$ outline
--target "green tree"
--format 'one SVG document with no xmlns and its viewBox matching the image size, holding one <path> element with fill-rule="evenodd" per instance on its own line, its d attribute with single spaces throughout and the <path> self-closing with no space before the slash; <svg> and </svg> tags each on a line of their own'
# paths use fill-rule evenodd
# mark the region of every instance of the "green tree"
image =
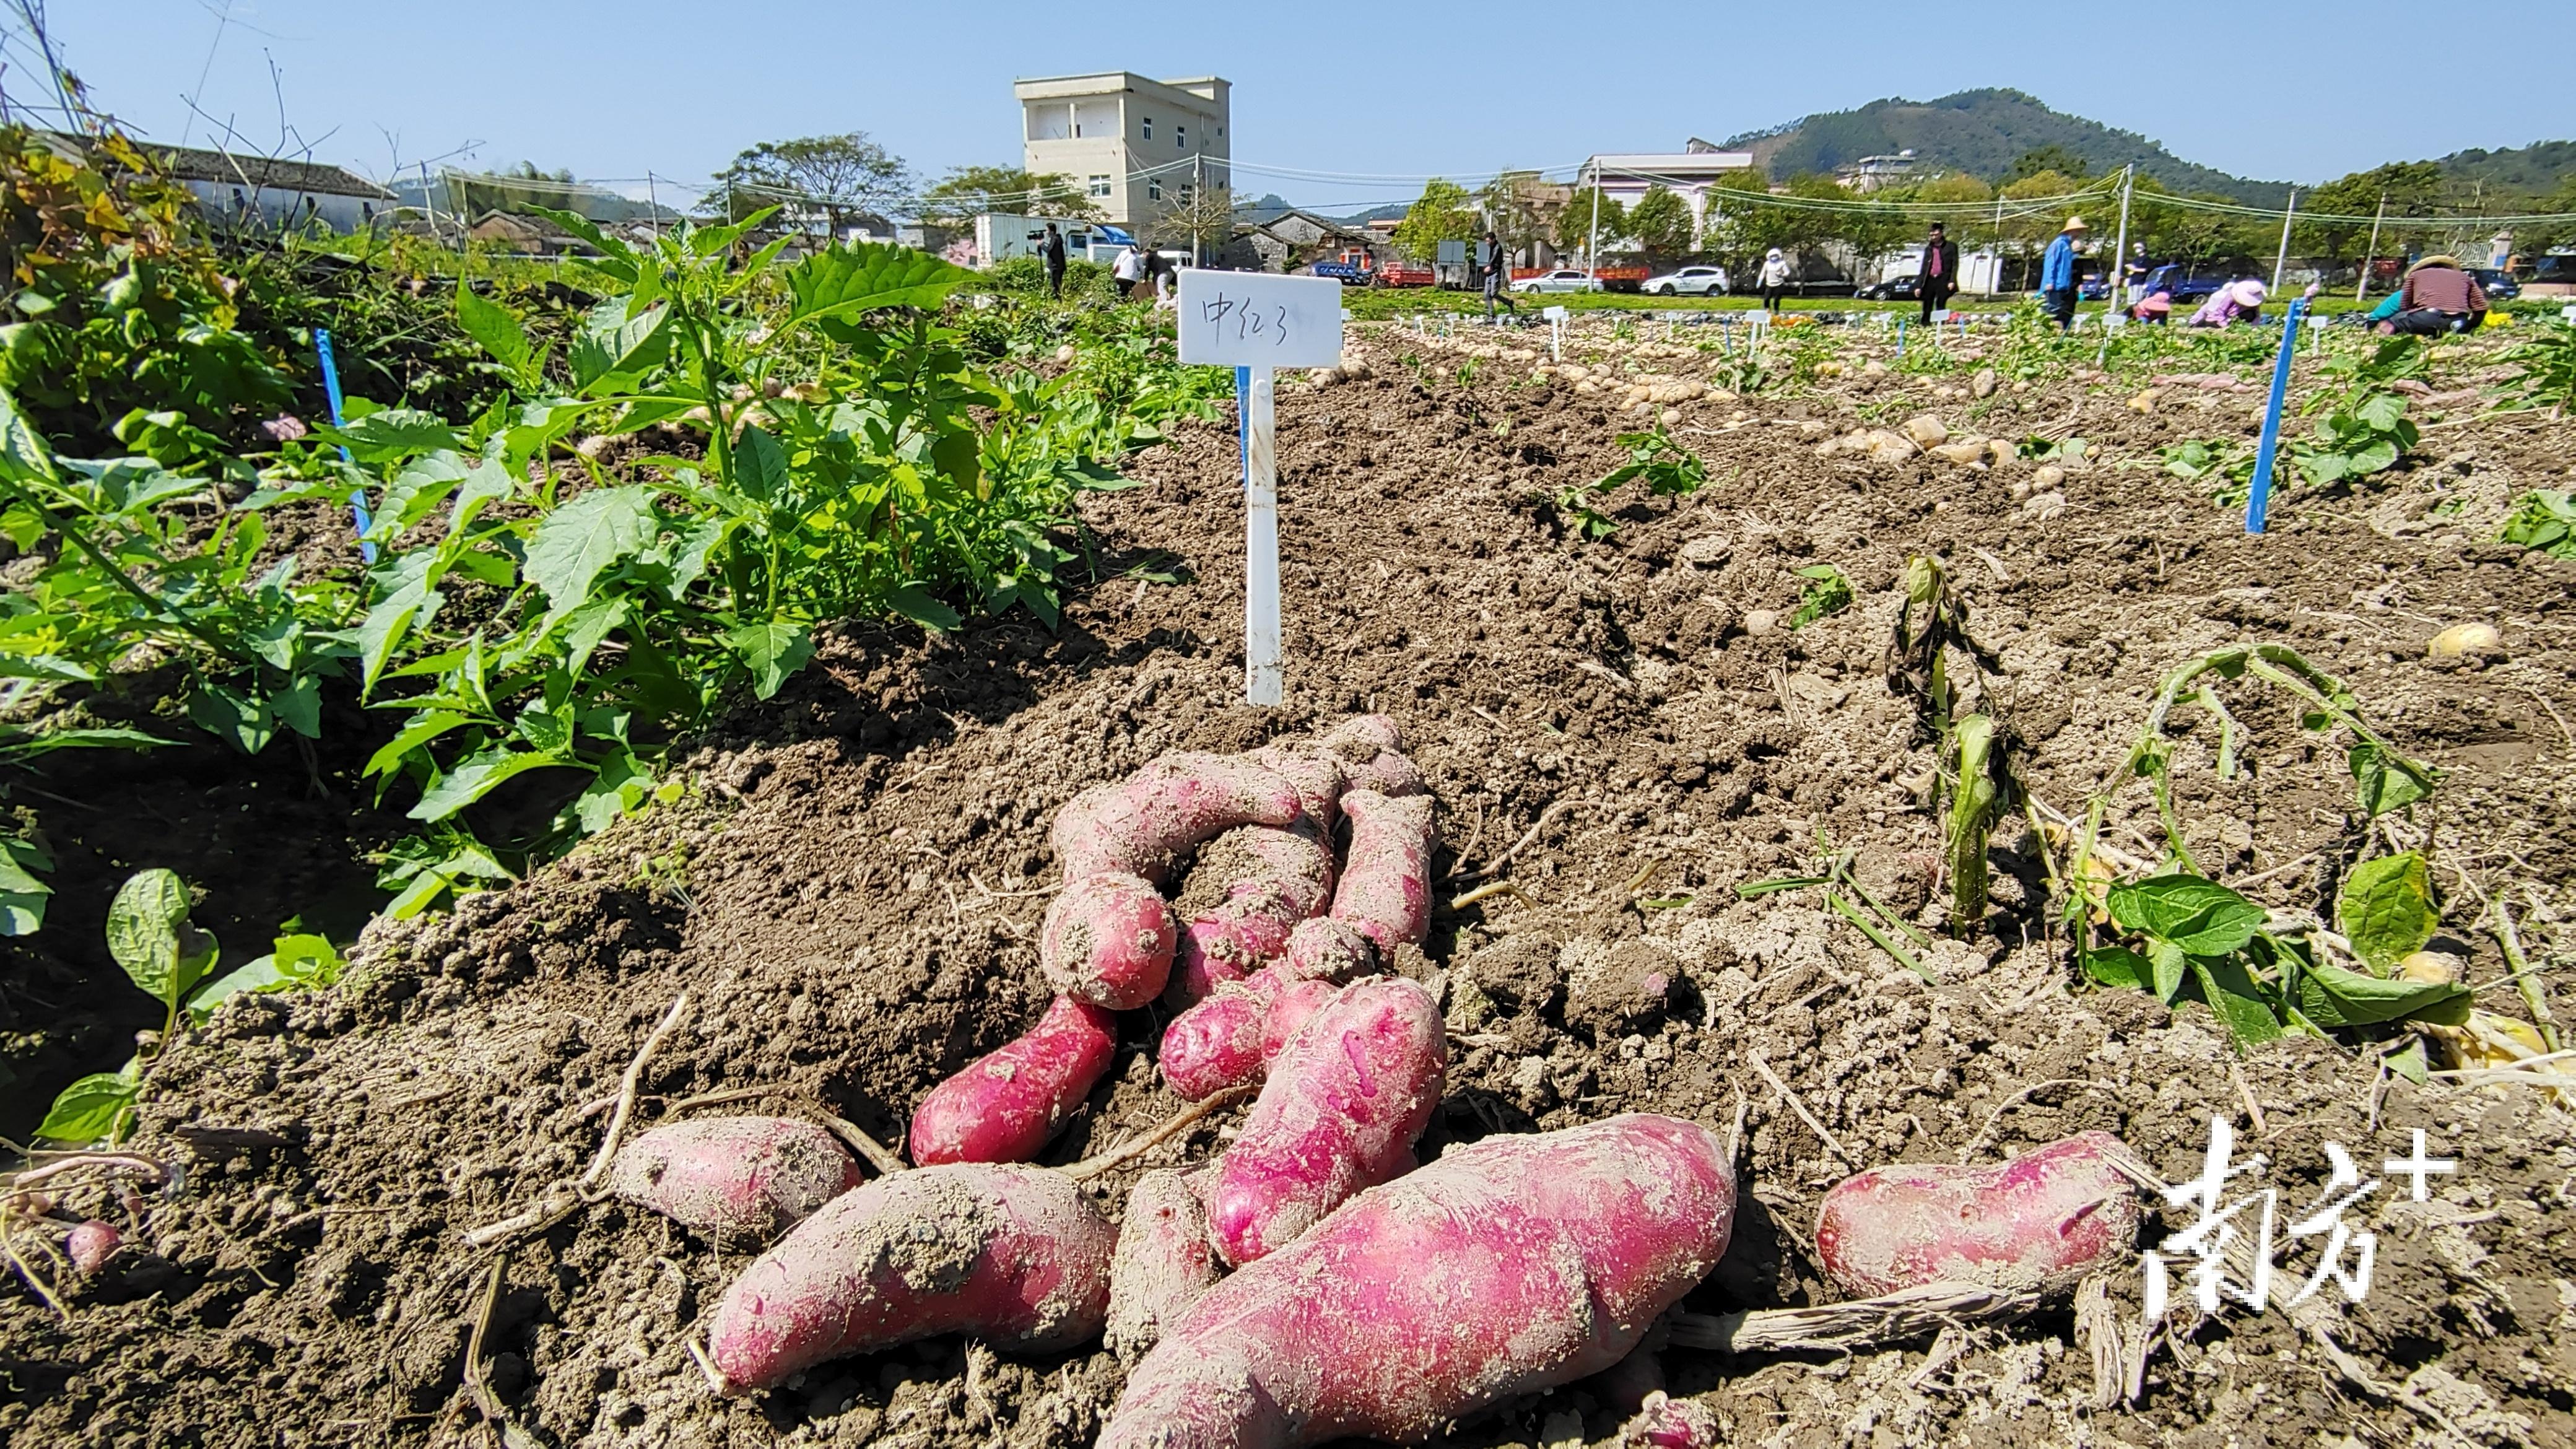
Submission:
<svg viewBox="0 0 2576 1449">
<path fill-rule="evenodd" d="M 506 178 L 571 183 L 576 179 L 572 169 L 562 167 L 552 171 L 544 170 L 531 161 L 523 160 L 499 172 L 499 176 Z"/>
<path fill-rule="evenodd" d="M 766 207 L 777 206 L 810 225 L 818 220 L 837 233 L 862 214 L 884 215 L 902 207 L 912 197 L 913 177 L 905 163 L 860 132 L 761 143 L 740 153 L 713 177 L 720 184 L 708 200 L 730 220 L 739 220 Z"/>
<path fill-rule="evenodd" d="M 1673 260 L 1689 254 L 1693 248 L 1694 219 L 1689 206 L 1680 196 L 1658 183 L 1650 186 L 1627 216 L 1627 236 L 1650 258 L 1659 262 Z"/>
<path fill-rule="evenodd" d="M 2083 158 L 2066 145 L 2051 143 L 2024 152 L 2012 162 L 2003 179 L 2007 186 L 2047 173 L 2055 173 L 2068 177 L 2082 176 L 2091 170 Z"/>
<path fill-rule="evenodd" d="M 1477 202 L 1487 222 L 1507 249 L 1514 254 L 1534 254 L 1535 244 L 1551 234 L 1542 206 L 1539 188 L 1543 185 L 1536 171 L 1502 172 L 1477 193 Z"/>
<path fill-rule="evenodd" d="M 1394 245 L 1405 255 L 1423 261 L 1435 260 L 1439 241 L 1474 239 L 1478 232 L 1478 217 L 1471 204 L 1470 194 L 1458 184 L 1435 177 L 1428 181 L 1421 196 L 1411 206 L 1393 233 Z"/>
<path fill-rule="evenodd" d="M 1961 203 L 1990 201 L 1994 190 L 1981 179 L 1963 172 L 1952 172 L 1930 179 L 1914 189 L 1913 199 L 1924 202 Z"/>
<path fill-rule="evenodd" d="M 2429 161 L 2390 164 L 2347 175 L 2300 195 L 2299 212 L 2313 216 L 2375 217 L 2384 197 L 2390 218 L 2442 215 L 2448 187 L 2439 163 Z M 2372 223 L 2365 220 L 2294 222 L 2293 242 L 2301 251 L 2337 265 L 2356 258 L 2360 249 L 2367 245 Z"/>
<path fill-rule="evenodd" d="M 1034 173 L 1015 168 L 987 166 L 957 167 L 922 195 L 918 211 L 924 220 L 955 224 L 987 212 L 1078 220 L 1099 220 L 1103 212 L 1072 177 L 1061 173 Z"/>
<path fill-rule="evenodd" d="M 1597 228 L 1599 236 L 1605 245 L 1625 235 L 1630 227 L 1626 209 L 1619 200 L 1588 187 L 1576 189 L 1567 205 L 1557 214 L 1554 244 L 1561 253 L 1581 253 L 1588 249 L 1595 231 L 1595 211 L 1597 198 Z"/>
<path fill-rule="evenodd" d="M 1213 256 L 1232 238 L 1238 219 L 1238 198 L 1227 187 L 1211 186 L 1192 190 L 1185 183 L 1159 214 L 1143 228 L 1145 239 L 1158 246 L 1187 245 L 1201 262 Z"/>
</svg>

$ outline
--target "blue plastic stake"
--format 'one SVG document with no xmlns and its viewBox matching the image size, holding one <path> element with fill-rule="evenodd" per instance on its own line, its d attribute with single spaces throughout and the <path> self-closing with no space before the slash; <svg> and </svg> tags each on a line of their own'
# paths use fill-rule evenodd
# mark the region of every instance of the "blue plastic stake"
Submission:
<svg viewBox="0 0 2576 1449">
<path fill-rule="evenodd" d="M 316 328 L 314 336 L 319 363 L 325 385 L 331 422 L 335 429 L 343 428 L 343 398 L 328 330 Z M 373 544 L 363 540 L 372 525 L 364 486 L 353 489 L 349 499 L 363 562 L 371 565 L 377 561 L 377 550 Z M 350 452 L 343 446 L 337 450 L 343 463 L 352 462 Z"/>
<path fill-rule="evenodd" d="M 2265 533 L 2268 499 L 2278 446 L 2280 427 L 2297 334 L 2307 303 L 2304 297 L 2290 303 L 2261 434 L 2247 511 L 2246 532 L 2257 535 Z"/>
<path fill-rule="evenodd" d="M 1901 357 L 1905 355 L 1905 343 L 1906 323 L 1900 316 L 1897 320 L 1897 355 Z"/>
</svg>

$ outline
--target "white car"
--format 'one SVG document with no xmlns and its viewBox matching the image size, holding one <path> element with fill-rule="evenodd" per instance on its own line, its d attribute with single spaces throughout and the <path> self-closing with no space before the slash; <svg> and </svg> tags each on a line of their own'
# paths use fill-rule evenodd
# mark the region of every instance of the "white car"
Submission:
<svg viewBox="0 0 2576 1449">
<path fill-rule="evenodd" d="M 1534 276 L 1511 281 L 1510 290 L 1517 293 L 1553 293 L 1596 292 L 1606 290 L 1598 279 L 1579 269 L 1557 269 Z"/>
<path fill-rule="evenodd" d="M 1722 266 L 1683 266 L 1671 273 L 1649 279 L 1641 285 L 1644 292 L 1657 295 L 1696 295 L 1725 294 L 1729 289 L 1729 279 Z"/>
</svg>

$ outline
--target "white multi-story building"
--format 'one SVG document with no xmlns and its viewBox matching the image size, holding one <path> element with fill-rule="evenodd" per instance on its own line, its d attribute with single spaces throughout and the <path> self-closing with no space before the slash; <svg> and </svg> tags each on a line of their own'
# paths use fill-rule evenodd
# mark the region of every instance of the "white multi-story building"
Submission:
<svg viewBox="0 0 2576 1449">
<path fill-rule="evenodd" d="M 1230 83 L 1215 76 L 1157 82 L 1125 71 L 1086 75 L 1018 80 L 1013 89 L 1024 111 L 1024 169 L 1070 176 L 1107 220 L 1122 227 L 1141 226 L 1187 198 L 1199 187 L 1222 188 L 1228 185 Z"/>
<path fill-rule="evenodd" d="M 1575 180 L 1576 186 L 1589 185 L 1597 176 L 1603 197 L 1631 207 L 1657 184 L 1683 198 L 1693 215 L 1695 235 L 1707 225 L 1710 194 L 1718 177 L 1751 169 L 1756 164 L 1751 153 L 1699 148 L 1706 143 L 1693 142 L 1693 149 L 1678 153 L 1614 153 L 1591 156 Z"/>
</svg>

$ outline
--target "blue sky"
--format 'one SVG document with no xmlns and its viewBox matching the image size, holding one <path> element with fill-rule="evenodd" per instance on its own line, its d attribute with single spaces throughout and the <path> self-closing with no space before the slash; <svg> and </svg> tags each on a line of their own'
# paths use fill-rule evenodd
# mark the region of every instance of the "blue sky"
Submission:
<svg viewBox="0 0 2576 1449">
<path fill-rule="evenodd" d="M 2310 182 L 2387 161 L 2576 135 L 2566 61 L 2576 42 L 2576 5 L 2517 5 L 2491 21 L 2452 11 L 2413 60 L 2390 37 L 2422 23 L 2423 9 L 2382 0 L 2252 5 L 2181 1 L 2150 7 L 1878 3 L 1381 6 L 790 4 L 775 0 L 627 0 L 618 4 L 477 0 L 55 0 L 52 23 L 69 63 L 104 105 L 163 143 L 207 137 L 183 95 L 267 151 L 285 119 L 327 159 L 374 175 L 475 142 L 468 165 L 495 168 L 524 158 L 591 177 L 703 179 L 737 150 L 763 139 L 862 129 L 932 177 L 954 164 L 1018 162 L 1014 77 L 1124 68 L 1159 77 L 1219 73 L 1233 81 L 1238 161 L 1397 178 L 1573 163 L 1592 151 L 1667 149 L 1896 94 L 1921 99 L 1975 86 L 2016 86 L 2063 110 L 2150 135 L 2183 157 L 2247 176 Z M 1409 181 L 1298 182 L 1242 173 L 1236 185 L 1313 205 L 1366 205 L 1411 194 Z M 2152 14 L 2153 41 L 2101 39 L 2097 19 Z"/>
</svg>

